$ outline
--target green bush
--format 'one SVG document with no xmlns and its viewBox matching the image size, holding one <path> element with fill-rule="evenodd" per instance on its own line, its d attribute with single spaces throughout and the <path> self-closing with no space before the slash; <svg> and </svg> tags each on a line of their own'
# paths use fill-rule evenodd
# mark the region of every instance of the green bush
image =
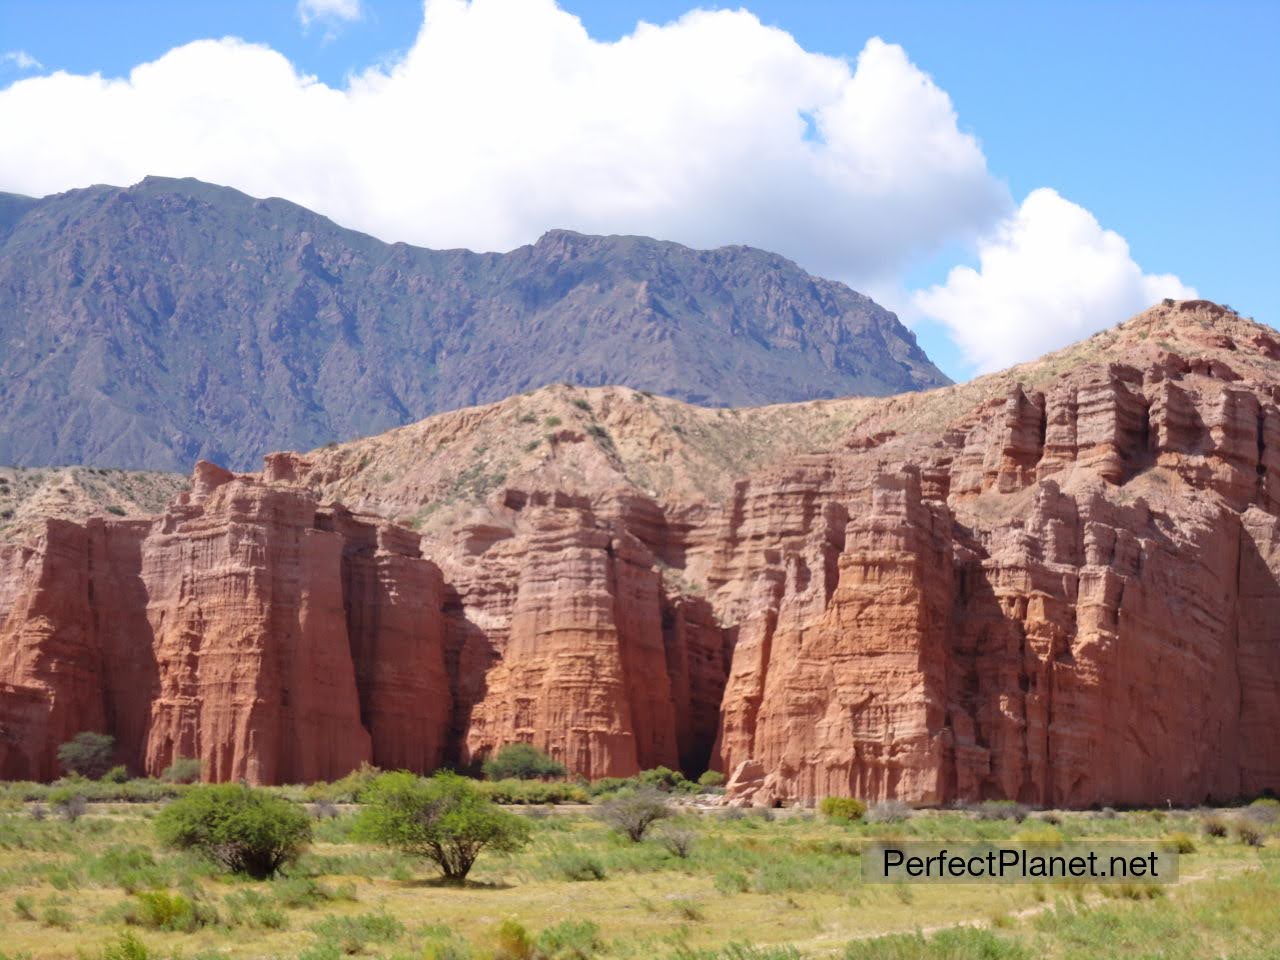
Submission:
<svg viewBox="0 0 1280 960">
<path fill-rule="evenodd" d="M 607 874 L 606 868 L 602 860 L 591 852 L 575 848 L 567 848 L 559 851 L 550 858 L 550 866 L 566 880 L 580 882 L 603 880 Z"/>
<path fill-rule="evenodd" d="M 87 731 L 76 734 L 71 741 L 63 744 L 58 748 L 57 755 L 60 764 L 69 773 L 95 780 L 100 778 L 111 769 L 114 750 L 114 738 L 109 735 Z"/>
<path fill-rule="evenodd" d="M 542 805 L 571 803 L 584 804 L 589 802 L 591 796 L 581 785 L 560 781 L 501 780 L 494 782 L 478 782 L 475 788 L 495 803 L 517 805 Z"/>
<path fill-rule="evenodd" d="M 1175 832 L 1166 839 L 1165 843 L 1168 848 L 1175 851 L 1180 854 L 1190 854 L 1196 852 L 1196 846 L 1191 836 L 1184 832 Z"/>
<path fill-rule="evenodd" d="M 702 787 L 715 788 L 723 786 L 726 782 L 726 778 L 724 774 L 718 771 L 712 770 L 707 770 L 699 776 L 697 783 Z"/>
<path fill-rule="evenodd" d="M 654 823 L 671 815 L 666 796 L 662 791 L 650 786 L 621 790 L 601 802 L 597 810 L 597 817 L 635 842 L 639 842 Z"/>
<path fill-rule="evenodd" d="M 152 960 L 152 954 L 144 944 L 133 934 L 129 932 L 124 932 L 102 948 L 101 960 Z"/>
<path fill-rule="evenodd" d="M 500 809 L 465 778 L 443 770 L 427 780 L 406 772 L 382 774 L 365 790 L 364 803 L 353 830 L 353 837 L 383 844 L 435 863 L 447 881 L 462 882 L 484 850 L 514 851 L 524 846 L 530 838 L 530 827 L 524 819 Z"/>
<path fill-rule="evenodd" d="M 123 765 L 116 765 L 107 771 L 101 779 L 103 783 L 116 784 L 124 784 L 130 779 L 127 768 Z"/>
<path fill-rule="evenodd" d="M 382 772 L 378 767 L 364 762 L 358 769 L 354 770 L 338 780 L 330 782 L 319 782 L 311 784 L 305 788 L 304 795 L 305 799 L 313 802 L 324 800 L 336 803 L 356 803 L 360 801 L 362 793 Z"/>
<path fill-rule="evenodd" d="M 161 774 L 160 779 L 166 783 L 185 784 L 193 784 L 200 781 L 202 774 L 202 765 L 199 759 L 187 757 L 177 756 Z"/>
<path fill-rule="evenodd" d="M 190 932 L 201 926 L 216 922 L 216 914 L 203 905 L 194 902 L 179 894 L 162 891 L 137 892 L 132 903 L 128 904 L 124 916 L 127 923 L 152 929 L 180 932 Z"/>
<path fill-rule="evenodd" d="M 508 918 L 500 923 L 495 930 L 493 936 L 494 944 L 492 954 L 493 960 L 535 960 L 536 956 L 533 939 L 523 925 L 514 918 Z"/>
<path fill-rule="evenodd" d="M 166 807 L 156 819 L 156 832 L 163 843 L 182 849 L 192 849 L 234 873 L 244 873 L 259 880 L 273 876 L 284 866 L 296 860 L 311 838 L 310 818 L 298 805 L 262 790 L 235 784 L 197 786 Z"/>
<path fill-rule="evenodd" d="M 510 779 L 523 780 L 534 780 L 564 776 L 567 772 L 563 765 L 532 745 L 521 742 L 504 745 L 496 755 L 486 760 L 483 765 L 485 777 L 491 781 Z"/>
<path fill-rule="evenodd" d="M 856 798 L 831 796 L 823 798 L 820 802 L 819 809 L 826 818 L 853 822 L 862 819 L 866 812 L 866 805 Z"/>
</svg>

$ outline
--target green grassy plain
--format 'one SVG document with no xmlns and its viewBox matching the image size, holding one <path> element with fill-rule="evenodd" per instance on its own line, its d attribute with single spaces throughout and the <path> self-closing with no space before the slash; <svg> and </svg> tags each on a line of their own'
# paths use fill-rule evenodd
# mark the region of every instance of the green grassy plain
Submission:
<svg viewBox="0 0 1280 960">
<path fill-rule="evenodd" d="M 695 835 L 690 853 L 681 858 L 655 837 L 633 845 L 581 810 L 533 811 L 534 841 L 518 855 L 482 857 L 465 887 L 442 886 L 428 865 L 349 840 L 351 812 L 315 821 L 316 842 L 288 876 L 260 883 L 227 877 L 191 855 L 159 848 L 152 829 L 158 804 L 93 804 L 81 819 L 33 818 L 29 805 L 12 802 L 0 815 L 0 958 L 288 958 L 338 960 L 346 956 L 448 960 L 564 960 L 672 958 L 679 960 L 777 960 L 814 957 L 949 960 L 1020 958 L 1280 958 L 1280 835 L 1273 823 L 1261 848 L 1201 833 L 1202 816 L 1180 812 L 1062 813 L 1058 823 L 981 819 L 965 812 L 920 812 L 903 823 L 849 824 L 788 810 L 775 817 L 691 813 L 669 822 Z M 1180 882 L 1170 887 L 1073 885 L 863 885 L 860 876 L 860 844 L 873 835 L 968 840 L 1015 838 L 1050 831 L 1068 838 L 1163 838 L 1185 833 Z"/>
</svg>

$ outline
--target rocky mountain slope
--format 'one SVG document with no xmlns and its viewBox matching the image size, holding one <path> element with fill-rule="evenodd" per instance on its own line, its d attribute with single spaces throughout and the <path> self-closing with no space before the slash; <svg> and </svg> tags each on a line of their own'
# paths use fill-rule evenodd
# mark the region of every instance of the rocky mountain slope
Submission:
<svg viewBox="0 0 1280 960">
<path fill-rule="evenodd" d="M 507 254 L 436 251 L 379 242 L 282 200 L 261 200 L 197 181 L 150 178 L 130 188 L 94 187 L 40 199 L 0 196 L 0 463 L 28 466 L 67 464 L 187 471 L 199 457 L 245 469 L 269 452 L 378 433 L 440 411 L 491 401 L 552 383 L 624 384 L 707 405 L 736 405 L 860 394 L 881 395 L 947 383 L 894 316 L 842 284 L 814 278 L 779 256 L 742 246 L 701 251 L 638 237 L 592 237 L 558 230 Z"/>
<path fill-rule="evenodd" d="M 1169 303 L 1043 360 L 955 387 L 914 395 L 714 412 L 623 390 L 550 390 L 440 417 L 365 441 L 268 458 L 263 474 L 235 475 L 208 464 L 197 468 L 191 490 L 154 520 L 50 521 L 41 537 L 0 556 L 0 776 L 52 776 L 55 745 L 79 729 L 109 729 L 120 738 L 122 761 L 155 772 L 177 753 L 202 756 L 209 777 L 290 780 L 337 775 L 363 760 L 424 770 L 441 761 L 465 765 L 513 739 L 534 741 L 586 776 L 620 775 L 658 764 L 725 770 L 737 800 L 776 804 L 840 793 L 932 804 L 1002 796 L 1044 805 L 1197 803 L 1280 788 L 1280 334 L 1210 303 Z M 373 515 L 372 510 L 416 521 L 425 535 Z"/>
</svg>

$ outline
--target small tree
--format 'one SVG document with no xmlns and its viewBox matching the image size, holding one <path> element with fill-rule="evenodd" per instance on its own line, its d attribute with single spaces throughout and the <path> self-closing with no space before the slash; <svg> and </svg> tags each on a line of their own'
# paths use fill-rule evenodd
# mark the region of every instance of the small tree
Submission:
<svg viewBox="0 0 1280 960">
<path fill-rule="evenodd" d="M 671 815 L 666 796 L 662 791 L 652 787 L 620 790 L 599 804 L 597 816 L 606 823 L 623 833 L 634 842 L 639 842 L 652 824 Z"/>
<path fill-rule="evenodd" d="M 114 749 L 114 738 L 110 735 L 92 732 L 81 732 L 58 748 L 57 755 L 60 764 L 67 772 L 92 779 L 99 779 L 111 769 Z"/>
<path fill-rule="evenodd" d="M 506 745 L 499 750 L 495 756 L 485 760 L 483 767 L 485 777 L 490 780 L 516 779 L 527 780 L 564 776 L 567 772 L 565 766 L 531 744 L 519 742 Z"/>
<path fill-rule="evenodd" d="M 479 855 L 486 850 L 509 852 L 522 848 L 529 840 L 530 827 L 522 818 L 502 810 L 481 794 L 469 780 L 454 773 L 442 771 L 427 780 L 406 772 L 381 774 L 363 793 L 363 807 L 357 818 L 352 835 L 360 839 L 380 843 L 433 862 L 447 881 L 457 883 L 464 881 Z"/>
<path fill-rule="evenodd" d="M 193 849 L 232 872 L 246 874 L 257 879 L 269 878 L 298 857 L 312 837 L 308 815 L 296 804 L 264 791 L 237 784 L 198 786 L 171 803 L 161 812 L 156 821 L 157 834 L 163 843 L 182 849 Z"/>
</svg>

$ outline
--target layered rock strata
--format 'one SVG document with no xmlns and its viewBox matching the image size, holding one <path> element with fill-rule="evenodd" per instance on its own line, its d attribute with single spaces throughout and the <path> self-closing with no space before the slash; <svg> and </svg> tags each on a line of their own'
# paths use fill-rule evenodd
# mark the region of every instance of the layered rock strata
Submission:
<svg viewBox="0 0 1280 960">
<path fill-rule="evenodd" d="M 276 454 L 261 475 L 235 475 L 202 463 L 187 494 L 155 520 L 49 521 L 35 543 L 0 548 L 0 777 L 53 777 L 56 745 L 85 728 L 113 732 L 130 767 L 155 774 L 177 755 L 201 756 L 208 778 L 292 781 L 338 776 L 364 761 L 416 770 L 473 765 L 508 742 L 532 742 L 586 777 L 625 776 L 656 765 L 727 772 L 736 802 L 795 803 L 835 794 L 933 804 L 1001 797 L 1042 805 L 1201 803 L 1280 787 L 1280 339 L 1209 304 L 1157 307 L 1103 344 L 938 395 L 883 400 L 840 444 L 742 476 L 723 502 L 669 502 L 629 485 L 573 486 L 562 454 L 556 484 L 504 486 L 445 537 L 420 541 L 414 531 L 316 499 L 313 459 Z"/>
</svg>

